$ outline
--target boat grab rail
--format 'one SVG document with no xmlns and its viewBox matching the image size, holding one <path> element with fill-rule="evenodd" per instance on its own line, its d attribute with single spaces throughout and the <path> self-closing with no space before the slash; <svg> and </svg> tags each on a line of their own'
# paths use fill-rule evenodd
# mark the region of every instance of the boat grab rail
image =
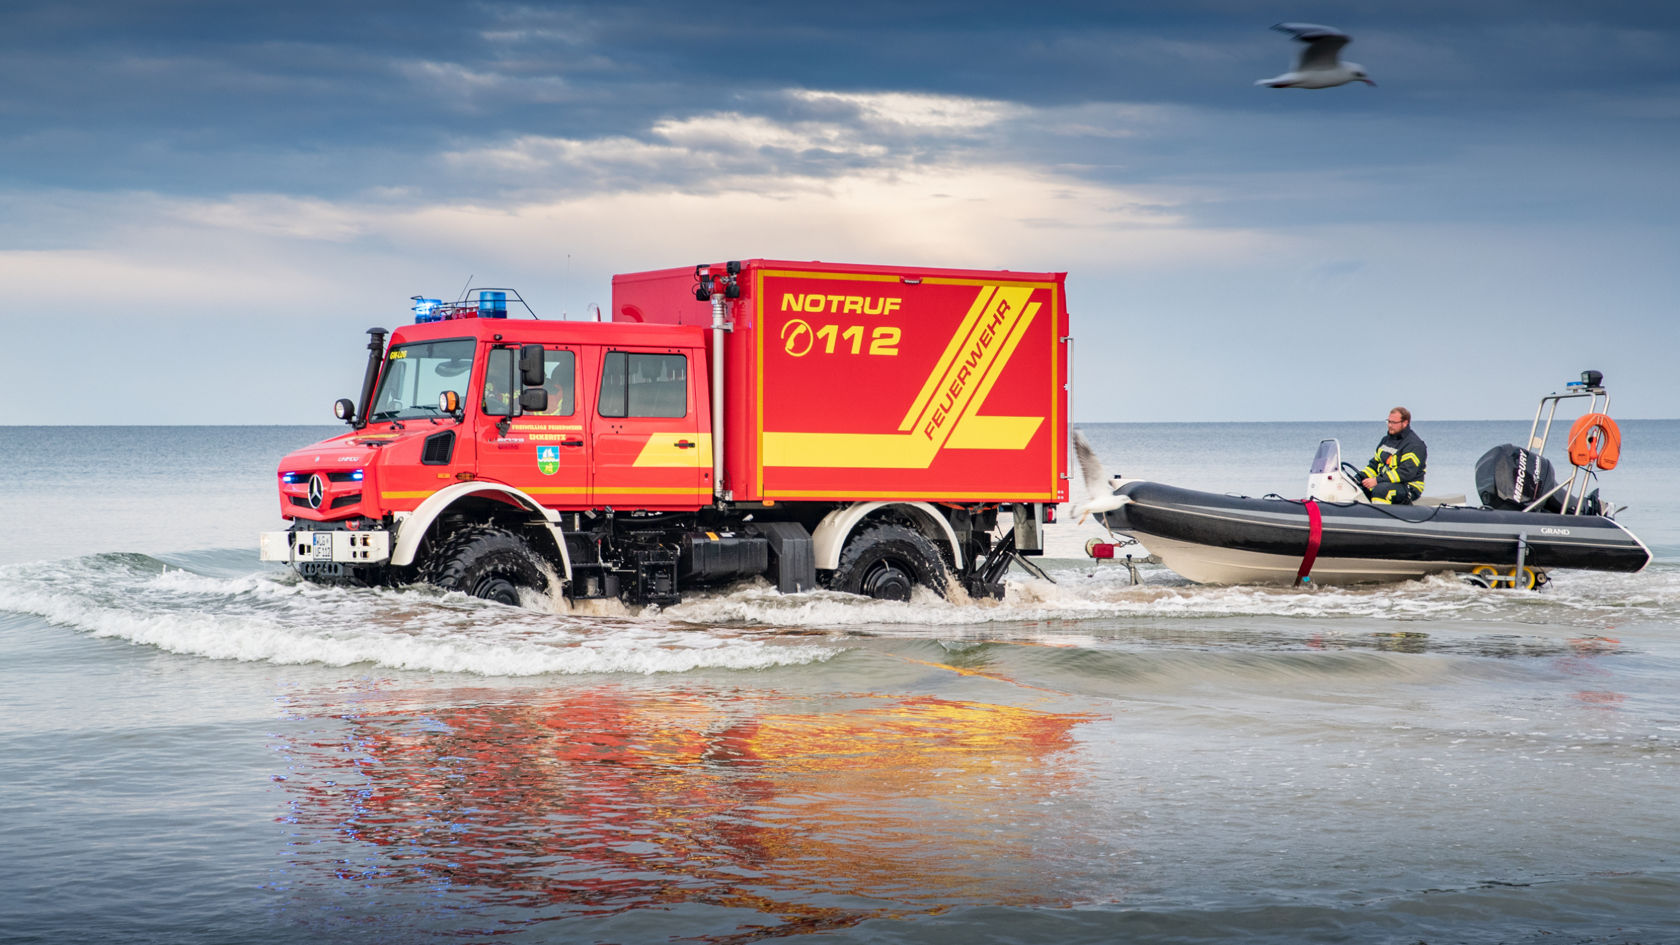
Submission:
<svg viewBox="0 0 1680 945">
<path fill-rule="evenodd" d="M 1582 385 L 1575 389 L 1552 393 L 1541 397 L 1531 427 L 1527 447 L 1542 457 L 1560 401 L 1585 397 L 1590 398 L 1586 414 L 1608 414 L 1611 396 L 1602 384 Z M 1523 511 L 1532 511 L 1561 489 L 1564 495 L 1562 506 L 1564 514 L 1580 514 L 1584 507 L 1587 490 L 1592 473 L 1572 463 L 1573 471 L 1569 479 L 1525 507 Z M 1581 483 L 1580 495 L 1574 495 L 1574 488 L 1578 479 Z M 1541 416 L 1545 413 L 1545 426 L 1541 428 Z M 1603 396 L 1602 408 L 1598 401 Z"/>
</svg>

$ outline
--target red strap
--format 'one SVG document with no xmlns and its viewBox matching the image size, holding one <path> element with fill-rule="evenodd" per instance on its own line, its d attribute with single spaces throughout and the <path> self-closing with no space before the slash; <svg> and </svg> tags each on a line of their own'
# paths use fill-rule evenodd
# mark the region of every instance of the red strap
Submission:
<svg viewBox="0 0 1680 945">
<path fill-rule="evenodd" d="M 1320 510 L 1315 500 L 1309 498 L 1304 501 L 1309 520 L 1309 533 L 1307 545 L 1295 582 L 1296 587 L 1307 580 L 1319 550 L 1322 534 Z"/>
</svg>

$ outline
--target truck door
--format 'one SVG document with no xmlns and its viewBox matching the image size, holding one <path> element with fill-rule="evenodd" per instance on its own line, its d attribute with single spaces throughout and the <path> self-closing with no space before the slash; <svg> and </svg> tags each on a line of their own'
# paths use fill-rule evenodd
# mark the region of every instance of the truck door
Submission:
<svg viewBox="0 0 1680 945">
<path fill-rule="evenodd" d="M 599 349 L 597 397 L 593 422 L 592 497 L 595 507 L 658 509 L 694 509 L 711 502 L 712 443 L 708 425 L 702 421 L 710 403 L 697 388 L 695 361 L 701 352 L 686 349 L 613 347 Z"/>
<path fill-rule="evenodd" d="M 478 478 L 505 483 L 528 493 L 548 507 L 588 508 L 587 413 L 578 409 L 577 349 L 566 345 L 544 345 L 545 385 L 549 405 L 544 411 L 518 413 L 518 347 L 493 347 L 488 354 L 483 382 L 467 409 L 478 412 Z"/>
</svg>

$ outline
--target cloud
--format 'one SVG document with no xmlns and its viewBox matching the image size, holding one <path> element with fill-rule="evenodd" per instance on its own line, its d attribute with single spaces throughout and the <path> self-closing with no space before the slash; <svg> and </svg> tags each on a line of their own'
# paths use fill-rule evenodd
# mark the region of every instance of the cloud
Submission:
<svg viewBox="0 0 1680 945">
<path fill-rule="evenodd" d="M 1330 16 L 1383 86 L 1291 94 L 1250 87 L 1289 58 L 1290 44 L 1233 0 L 1180 4 L 895 4 L 863 0 L 840 16 L 790 4 L 750 3 L 713 18 L 669 2 L 457 3 L 416 0 L 274 5 L 23 0 L 0 9 L 0 272 L 14 306 L 0 314 L 16 337 L 52 343 L 39 311 L 80 313 L 103 327 L 83 330 L 89 352 L 149 345 L 190 400 L 212 370 L 337 393 L 352 367 L 325 363 L 345 335 L 401 316 L 410 293 L 453 294 L 468 274 L 522 289 L 546 314 L 606 302 L 611 273 L 752 256 L 1069 271 L 1083 375 L 1133 384 L 1150 395 L 1083 397 L 1115 419 L 1301 415 L 1301 353 L 1329 388 L 1359 388 L 1381 345 L 1425 338 L 1434 364 L 1454 377 L 1514 373 L 1618 339 L 1666 339 L 1680 197 L 1669 166 L 1680 145 L 1680 81 L 1673 67 L 1680 8 L 1611 0 L 1590 8 L 1557 0 L 1386 3 Z M 1655 344 L 1624 344 L 1616 376 L 1669 375 Z M 44 359 L 12 356 L 7 376 L 52 385 Z M 212 346 L 264 347 L 256 365 Z M 175 324 L 200 325 L 177 342 L 151 340 Z M 1580 332 L 1587 311 L 1611 330 Z"/>
</svg>

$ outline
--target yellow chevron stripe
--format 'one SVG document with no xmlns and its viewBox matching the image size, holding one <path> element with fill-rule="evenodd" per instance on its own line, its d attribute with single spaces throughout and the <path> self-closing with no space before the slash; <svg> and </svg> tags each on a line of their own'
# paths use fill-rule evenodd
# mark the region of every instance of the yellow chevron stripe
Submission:
<svg viewBox="0 0 1680 945">
<path fill-rule="evenodd" d="M 908 432 L 918 424 L 933 398 L 936 387 L 942 382 L 948 373 L 950 366 L 967 344 L 982 314 L 997 291 L 997 286 L 983 286 L 966 314 L 933 367 L 898 428 L 902 432 Z"/>
<path fill-rule="evenodd" d="M 1044 417 L 980 416 L 977 410 L 986 400 L 1000 375 L 1002 366 L 1006 365 L 1041 307 L 1040 302 L 1028 304 L 1023 315 L 1006 338 L 997 355 L 998 369 L 986 372 L 972 399 L 957 422 L 944 446 L 955 449 L 1023 449 L 1044 421 Z"/>
</svg>

